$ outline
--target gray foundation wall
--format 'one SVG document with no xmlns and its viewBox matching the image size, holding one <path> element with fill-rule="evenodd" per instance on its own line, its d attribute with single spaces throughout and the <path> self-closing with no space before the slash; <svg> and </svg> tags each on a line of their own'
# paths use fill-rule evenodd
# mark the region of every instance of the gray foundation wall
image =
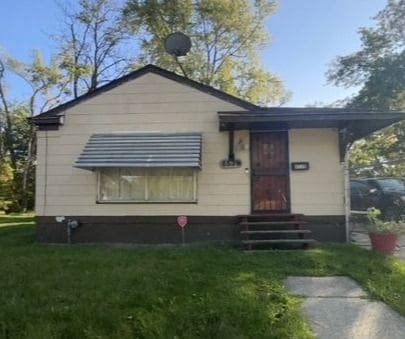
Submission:
<svg viewBox="0 0 405 339">
<path fill-rule="evenodd" d="M 80 226 L 72 232 L 71 239 L 73 243 L 123 243 L 146 244 L 178 244 L 182 242 L 181 228 L 176 224 L 177 216 L 113 216 L 66 216 L 66 219 L 74 219 L 79 221 Z M 185 228 L 185 243 L 237 243 L 241 240 L 240 231 L 236 217 L 212 216 L 190 216 L 188 220 L 188 224 Z M 344 216 L 306 216 L 305 220 L 309 222 L 304 227 L 313 231 L 312 238 L 322 242 L 345 242 Z M 49 243 L 67 243 L 67 228 L 66 223 L 57 223 L 54 216 L 37 216 L 36 220 L 37 226 L 37 237 L 39 241 Z"/>
</svg>

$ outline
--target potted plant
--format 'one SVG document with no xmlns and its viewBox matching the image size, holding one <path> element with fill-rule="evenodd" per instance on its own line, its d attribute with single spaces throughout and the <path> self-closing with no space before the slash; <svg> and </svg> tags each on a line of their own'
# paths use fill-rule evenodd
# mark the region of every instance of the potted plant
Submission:
<svg viewBox="0 0 405 339">
<path fill-rule="evenodd" d="M 387 255 L 392 255 L 394 252 L 398 241 L 399 235 L 405 231 L 405 222 L 401 221 L 397 221 L 391 220 L 385 221 L 380 219 L 381 214 L 380 210 L 373 207 L 367 210 L 367 217 L 369 221 L 368 225 L 369 231 L 369 236 L 371 243 L 373 251 L 374 250 Z"/>
</svg>

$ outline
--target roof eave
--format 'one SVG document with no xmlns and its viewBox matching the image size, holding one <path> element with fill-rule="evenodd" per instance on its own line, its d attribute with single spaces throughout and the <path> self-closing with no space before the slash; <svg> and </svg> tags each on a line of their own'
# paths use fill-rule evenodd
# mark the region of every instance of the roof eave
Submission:
<svg viewBox="0 0 405 339">
<path fill-rule="evenodd" d="M 155 65 L 149 64 L 122 77 L 114 80 L 94 90 L 42 113 L 31 119 L 37 119 L 38 124 L 42 124 L 41 117 L 53 117 L 78 104 L 81 102 L 89 99 L 129 81 L 136 79 L 141 76 L 148 73 L 153 73 L 183 84 L 204 92 L 236 105 L 243 109 L 250 110 L 259 110 L 260 107 L 242 99 L 226 93 L 208 85 L 203 84 L 159 67 Z"/>
<path fill-rule="evenodd" d="M 34 117 L 28 118 L 29 122 L 38 127 L 39 130 L 55 130 L 59 129 L 59 126 L 63 125 L 64 121 L 64 116 L 62 115 L 42 116 L 40 115 Z"/>
<path fill-rule="evenodd" d="M 315 113 L 307 112 L 284 113 L 254 112 L 218 112 L 219 120 L 219 129 L 222 131 L 230 130 L 253 129 L 269 129 L 314 128 L 336 128 L 340 129 L 344 128 L 348 129 L 351 136 L 352 141 L 360 139 L 376 131 L 384 128 L 401 121 L 405 120 L 405 112 L 381 112 L 369 111 L 349 112 L 343 109 L 339 110 L 335 109 L 332 113 L 323 113 L 319 112 Z"/>
</svg>

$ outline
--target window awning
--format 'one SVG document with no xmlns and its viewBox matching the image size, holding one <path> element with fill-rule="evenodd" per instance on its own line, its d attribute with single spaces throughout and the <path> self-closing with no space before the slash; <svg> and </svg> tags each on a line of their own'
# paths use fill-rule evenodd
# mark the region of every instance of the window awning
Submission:
<svg viewBox="0 0 405 339">
<path fill-rule="evenodd" d="M 201 143 L 202 137 L 200 133 L 161 134 L 153 133 L 144 134 L 134 133 L 115 133 L 113 134 L 94 134 L 90 138 L 77 161 L 75 163 L 74 167 L 91 170 L 102 168 L 133 167 L 131 168 L 166 167 L 201 168 Z"/>
</svg>

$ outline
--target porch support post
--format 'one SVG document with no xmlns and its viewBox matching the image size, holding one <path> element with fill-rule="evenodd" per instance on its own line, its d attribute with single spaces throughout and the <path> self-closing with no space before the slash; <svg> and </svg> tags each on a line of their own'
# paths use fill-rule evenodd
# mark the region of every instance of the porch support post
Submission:
<svg viewBox="0 0 405 339">
<path fill-rule="evenodd" d="M 349 160 L 349 147 L 348 145 L 345 154 L 343 166 L 344 172 L 344 191 L 345 213 L 345 234 L 346 242 L 349 243 L 350 241 L 350 224 L 351 206 L 351 202 L 350 181 Z"/>
<path fill-rule="evenodd" d="M 228 154 L 227 158 L 221 161 L 221 167 L 225 169 L 226 168 L 235 168 L 240 167 L 242 163 L 241 160 L 235 158 L 234 134 L 234 126 L 233 124 L 229 124 L 228 135 Z"/>
<path fill-rule="evenodd" d="M 347 128 L 341 128 L 343 129 L 339 129 L 339 151 L 340 161 L 342 164 L 345 160 L 345 158 L 347 151 L 347 147 L 349 143 L 348 138 L 348 132 Z"/>
<path fill-rule="evenodd" d="M 232 127 L 229 131 L 229 148 L 228 159 L 231 163 L 235 162 L 234 144 L 234 134 L 233 125 Z"/>
<path fill-rule="evenodd" d="M 350 172 L 349 159 L 350 153 L 349 151 L 350 147 L 350 143 L 348 139 L 348 132 L 347 128 L 339 129 L 339 149 L 340 161 L 343 165 L 344 179 L 344 198 L 345 220 L 345 239 L 348 244 L 350 241 L 350 217 L 351 213 L 350 188 Z"/>
</svg>

